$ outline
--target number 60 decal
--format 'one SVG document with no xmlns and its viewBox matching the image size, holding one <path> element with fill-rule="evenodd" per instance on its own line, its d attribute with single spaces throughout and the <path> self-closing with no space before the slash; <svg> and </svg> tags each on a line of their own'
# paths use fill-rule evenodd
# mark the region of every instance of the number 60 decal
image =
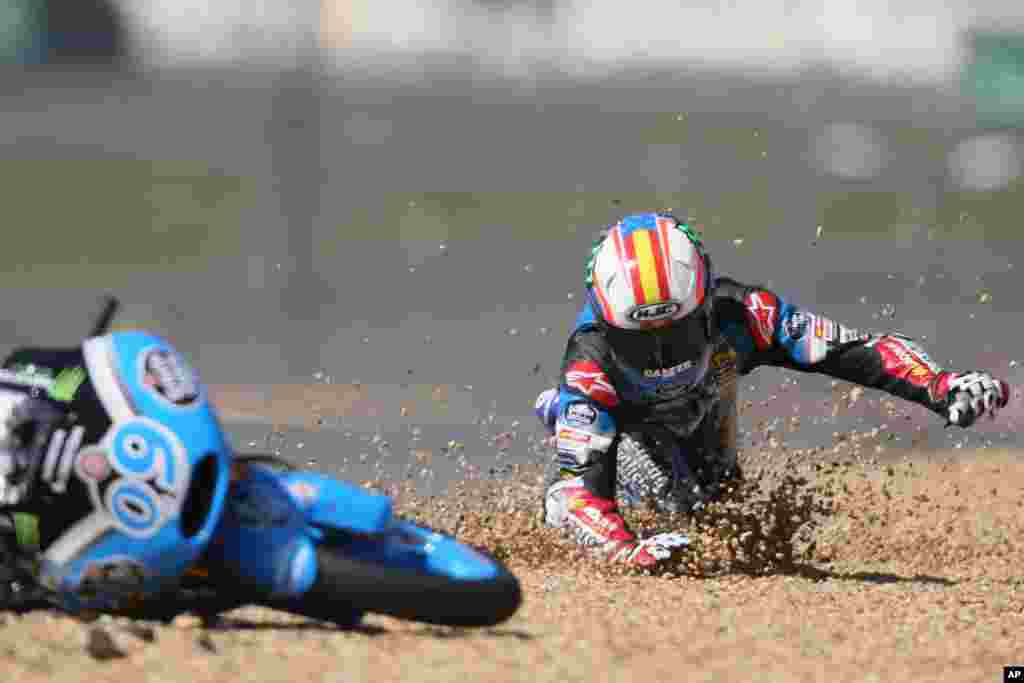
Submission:
<svg viewBox="0 0 1024 683">
<path fill-rule="evenodd" d="M 148 537 L 157 531 L 166 517 L 162 510 L 159 496 L 153 488 L 144 482 L 121 479 L 109 487 L 104 497 L 106 510 L 112 515 L 120 530 L 133 536 Z"/>
<path fill-rule="evenodd" d="M 112 426 L 101 442 L 80 452 L 76 460 L 76 472 L 88 488 L 92 502 L 97 511 L 106 515 L 117 529 L 133 537 L 148 538 L 158 533 L 167 520 L 178 514 L 188 482 L 188 465 L 184 447 L 176 435 L 161 424 L 143 417 L 134 417 Z M 97 459 L 105 460 L 109 467 L 97 466 Z"/>
</svg>

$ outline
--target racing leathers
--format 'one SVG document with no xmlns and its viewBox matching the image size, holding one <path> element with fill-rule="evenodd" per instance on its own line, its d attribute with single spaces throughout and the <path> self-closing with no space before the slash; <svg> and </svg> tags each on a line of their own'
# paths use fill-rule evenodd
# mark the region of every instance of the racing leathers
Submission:
<svg viewBox="0 0 1024 683">
<path fill-rule="evenodd" d="M 571 334 L 564 354 L 559 387 L 542 393 L 535 405 L 537 415 L 555 437 L 558 477 L 545 493 L 546 524 L 569 530 L 578 542 L 603 549 L 611 558 L 649 567 L 683 542 L 669 533 L 640 541 L 625 525 L 615 501 L 615 452 L 624 433 L 649 432 L 671 441 L 684 457 L 672 459 L 675 474 L 698 506 L 718 481 L 727 480 L 736 470 L 737 422 L 737 379 L 763 364 L 828 375 L 926 406 L 952 423 L 966 428 L 984 413 L 992 416 L 1009 401 L 1010 386 L 984 372 L 957 373 L 944 370 L 914 340 L 900 334 L 862 332 L 793 304 L 766 288 L 746 285 L 726 277 L 717 277 L 710 288 L 712 303 L 700 324 L 654 330 L 626 331 L 609 326 L 596 313 L 592 290 Z"/>
</svg>

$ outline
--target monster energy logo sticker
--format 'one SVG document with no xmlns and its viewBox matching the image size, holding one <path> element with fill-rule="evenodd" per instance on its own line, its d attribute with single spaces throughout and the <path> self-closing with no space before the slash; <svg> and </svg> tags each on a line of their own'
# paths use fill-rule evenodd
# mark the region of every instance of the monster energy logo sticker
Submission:
<svg viewBox="0 0 1024 683">
<path fill-rule="evenodd" d="M 66 402 L 72 401 L 81 384 L 85 381 L 87 374 L 85 370 L 81 367 L 63 369 L 57 376 L 49 390 L 50 397 L 57 401 Z"/>
<path fill-rule="evenodd" d="M 16 540 L 20 549 L 27 551 L 38 551 L 40 542 L 39 521 L 38 515 L 20 512 L 16 512 L 12 514 L 14 524 Z"/>
<path fill-rule="evenodd" d="M 44 366 L 40 366 L 30 363 L 12 365 L 9 370 L 20 376 L 29 377 L 37 379 L 53 379 L 53 373 L 51 369 Z"/>
<path fill-rule="evenodd" d="M 50 398 L 63 402 L 71 402 L 78 390 L 87 377 L 85 369 L 79 366 L 63 369 L 55 376 L 50 368 L 29 364 L 15 365 L 8 370 L 0 370 L 0 379 L 17 383 L 45 389 Z"/>
<path fill-rule="evenodd" d="M 34 370 L 31 371 L 24 368 L 14 368 L 10 369 L 0 369 L 0 381 L 42 388 L 49 387 L 53 380 L 52 375 Z M 26 366 L 30 368 L 33 366 Z"/>
</svg>

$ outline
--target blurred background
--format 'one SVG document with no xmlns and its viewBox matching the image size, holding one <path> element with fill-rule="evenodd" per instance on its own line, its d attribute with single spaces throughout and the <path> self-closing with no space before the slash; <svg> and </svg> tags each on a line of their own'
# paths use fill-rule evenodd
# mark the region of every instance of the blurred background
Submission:
<svg viewBox="0 0 1024 683">
<path fill-rule="evenodd" d="M 580 0 L 291 0 L 0 0 L 0 180 L 3 191 L 3 350 L 19 344 L 65 344 L 85 330 L 103 292 L 114 291 L 126 301 L 124 319 L 163 332 L 189 354 L 212 384 L 354 383 L 383 410 L 337 424 L 376 446 L 383 435 L 425 428 L 436 442 L 482 438 L 481 423 L 527 432 L 532 399 L 553 379 L 580 299 L 586 249 L 599 227 L 632 210 L 671 209 L 701 225 L 719 271 L 768 284 L 790 299 L 859 327 L 898 330 L 921 338 L 940 363 L 1018 378 L 1020 315 L 1021 126 L 1024 121 L 1024 7 L 1008 0 L 904 0 L 798 0 L 602 3 Z M 763 407 L 770 419 L 815 407 L 831 391 L 828 380 L 811 376 L 782 407 Z M 757 403 L 776 394 L 785 374 L 765 369 L 742 381 L 746 397 Z M 1015 440 L 1016 398 L 1010 417 L 982 431 L 980 439 Z M 407 420 L 393 407 L 410 395 L 441 405 Z M 929 442 L 947 445 L 964 437 L 930 421 Z M 825 441 L 840 422 L 826 420 L 804 440 Z M 242 425 L 243 440 L 262 438 L 266 425 Z M 877 411 L 857 419 L 879 422 Z"/>
</svg>

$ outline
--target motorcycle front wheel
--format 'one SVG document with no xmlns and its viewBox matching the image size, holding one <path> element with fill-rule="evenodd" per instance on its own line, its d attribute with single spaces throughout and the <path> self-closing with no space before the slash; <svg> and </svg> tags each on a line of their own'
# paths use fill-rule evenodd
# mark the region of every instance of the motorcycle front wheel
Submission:
<svg viewBox="0 0 1024 683">
<path fill-rule="evenodd" d="M 522 604 L 522 592 L 518 579 L 498 561 L 449 536 L 406 522 L 400 522 L 391 530 L 382 536 L 336 538 L 330 536 L 317 547 L 317 577 L 311 589 L 298 598 L 270 603 L 274 607 L 304 616 L 344 624 L 356 620 L 364 613 L 375 613 L 418 622 L 459 627 L 491 627 L 510 618 Z"/>
</svg>

